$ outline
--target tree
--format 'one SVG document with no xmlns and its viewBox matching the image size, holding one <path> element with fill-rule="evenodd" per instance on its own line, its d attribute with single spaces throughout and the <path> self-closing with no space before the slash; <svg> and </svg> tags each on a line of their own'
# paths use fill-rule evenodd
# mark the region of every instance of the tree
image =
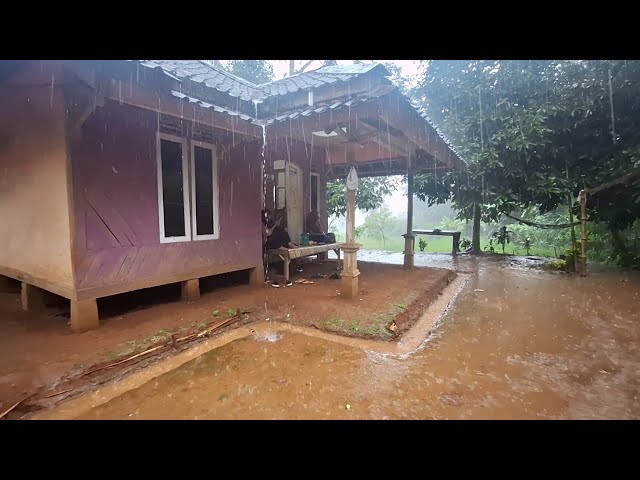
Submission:
<svg viewBox="0 0 640 480">
<path fill-rule="evenodd" d="M 369 211 L 378 208 L 384 204 L 385 198 L 396 190 L 399 182 L 397 178 L 387 177 L 370 177 L 366 178 L 360 178 L 358 188 L 356 195 L 356 208 L 360 210 Z M 346 213 L 346 184 L 344 180 L 334 180 L 327 183 L 327 200 L 329 216 L 343 217 Z"/>
<path fill-rule="evenodd" d="M 274 76 L 273 66 L 267 60 L 229 60 L 226 65 L 226 70 L 235 75 L 257 85 L 270 82 Z"/>
<path fill-rule="evenodd" d="M 381 239 L 383 243 L 383 246 L 386 246 L 386 239 L 390 232 L 396 222 L 396 220 L 387 204 L 384 204 L 369 213 L 366 217 L 363 226 L 364 234 L 370 238 Z"/>
<path fill-rule="evenodd" d="M 554 210 L 576 196 L 583 184 L 594 186 L 628 172 L 640 164 L 640 98 L 637 94 L 640 83 L 640 62 L 608 61 L 432 61 L 429 65 L 419 86 L 413 93 L 423 103 L 429 114 L 459 149 L 470 164 L 468 171 L 427 175 L 416 178 L 416 194 L 433 204 L 451 199 L 461 218 L 473 218 L 479 227 L 480 214 L 485 221 L 496 221 L 501 215 L 534 205 L 543 213 Z M 638 186 L 601 192 L 589 208 L 590 219 L 607 223 L 613 235 L 632 224 L 640 215 Z"/>
</svg>

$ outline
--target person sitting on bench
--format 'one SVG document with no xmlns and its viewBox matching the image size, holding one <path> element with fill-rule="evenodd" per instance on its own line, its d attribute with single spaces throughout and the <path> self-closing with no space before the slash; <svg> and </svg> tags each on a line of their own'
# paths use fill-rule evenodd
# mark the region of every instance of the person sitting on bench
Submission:
<svg viewBox="0 0 640 480">
<path fill-rule="evenodd" d="M 274 221 L 271 212 L 268 210 L 262 210 L 262 224 L 263 242 L 264 240 L 266 250 L 272 250 L 282 248 L 296 248 L 300 246 L 292 241 L 286 230 L 280 226 L 281 219 Z"/>
<path fill-rule="evenodd" d="M 309 235 L 309 240 L 316 242 L 319 244 L 327 244 L 336 243 L 335 235 L 331 233 L 326 234 L 323 230 L 319 213 L 315 210 L 311 210 L 306 217 L 306 228 Z"/>
</svg>

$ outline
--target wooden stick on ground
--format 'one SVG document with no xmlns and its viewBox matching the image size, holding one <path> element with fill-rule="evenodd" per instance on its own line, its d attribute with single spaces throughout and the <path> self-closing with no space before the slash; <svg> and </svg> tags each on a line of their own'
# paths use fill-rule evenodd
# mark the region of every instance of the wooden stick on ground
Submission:
<svg viewBox="0 0 640 480">
<path fill-rule="evenodd" d="M 83 376 L 101 370 L 113 367 L 145 355 L 174 344 L 174 340 L 172 339 L 165 343 L 149 349 L 137 354 L 114 363 L 90 370 L 81 375 Z M 210 327 L 195 335 L 196 338 L 200 338 L 210 332 L 228 324 L 232 321 L 238 319 L 237 315 L 226 319 L 224 319 Z M 190 338 L 194 338 L 192 334 L 175 340 L 175 342 Z"/>
<path fill-rule="evenodd" d="M 2 413 L 0 415 L 0 419 L 4 418 L 4 417 L 12 411 L 18 406 L 22 403 L 34 396 L 37 392 L 29 395 L 25 397 L 19 401 L 11 407 Z"/>
<path fill-rule="evenodd" d="M 74 390 L 74 388 L 70 388 L 58 392 L 52 393 L 43 397 L 45 399 L 50 398 L 66 393 L 70 392 Z"/>
<path fill-rule="evenodd" d="M 234 316 L 223 320 L 204 330 L 198 334 L 197 335 L 198 339 L 199 338 L 223 326 L 225 326 L 233 321 L 237 320 L 240 317 L 236 316 Z"/>
<path fill-rule="evenodd" d="M 79 377 L 85 376 L 95 372 L 113 367 L 143 356 L 166 347 L 171 346 L 176 347 L 176 343 L 189 339 L 199 338 L 213 331 L 229 324 L 239 319 L 242 312 L 238 309 L 236 315 L 221 320 L 210 327 L 196 334 L 192 334 L 178 338 L 173 334 L 169 341 L 161 345 L 149 349 L 119 361 L 84 372 Z M 33 393 L 28 396 L 20 400 L 4 412 L 0 414 L 0 420 L 8 414 L 21 404 L 37 393 Z M 41 397 L 45 399 L 50 398 L 73 391 L 74 387 L 60 391 Z"/>
<path fill-rule="evenodd" d="M 82 374 L 81 377 L 97 371 L 113 367 L 126 362 L 142 356 L 168 346 L 172 342 L 169 342 L 164 344 L 148 349 L 142 352 L 132 356 L 111 364 L 96 368 Z"/>
<path fill-rule="evenodd" d="M 0 419 L 1 419 L 13 410 L 26 399 L 26 398 L 19 401 L 0 415 Z"/>
</svg>

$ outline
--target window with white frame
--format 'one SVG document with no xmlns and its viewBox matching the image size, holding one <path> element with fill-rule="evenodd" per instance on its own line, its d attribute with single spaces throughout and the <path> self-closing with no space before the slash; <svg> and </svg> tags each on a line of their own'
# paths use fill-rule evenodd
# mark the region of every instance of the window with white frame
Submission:
<svg viewBox="0 0 640 480">
<path fill-rule="evenodd" d="M 195 141 L 163 133 L 158 135 L 157 149 L 160 243 L 180 242 L 194 240 L 207 240 L 219 238 L 218 205 L 218 187 L 217 164 L 214 145 Z"/>
</svg>

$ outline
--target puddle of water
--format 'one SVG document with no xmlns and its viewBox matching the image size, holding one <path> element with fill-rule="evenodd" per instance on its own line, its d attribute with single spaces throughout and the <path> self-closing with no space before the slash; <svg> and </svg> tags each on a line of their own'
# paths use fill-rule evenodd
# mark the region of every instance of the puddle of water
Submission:
<svg viewBox="0 0 640 480">
<path fill-rule="evenodd" d="M 276 332 L 269 332 L 267 333 L 257 334 L 256 333 L 255 338 L 257 341 L 276 342 L 282 339 L 282 335 Z"/>
<path fill-rule="evenodd" d="M 523 268 L 521 262 L 499 262 L 444 256 L 436 266 L 474 272 L 446 313 L 434 334 L 410 355 L 367 351 L 365 342 L 359 347 L 289 330 L 285 335 L 269 331 L 234 341 L 197 358 L 81 415 L 77 418 L 106 419 L 432 419 L 640 418 L 640 349 L 640 280 L 637 275 L 603 272 L 582 279 Z M 389 261 L 394 255 L 374 254 Z"/>
</svg>

